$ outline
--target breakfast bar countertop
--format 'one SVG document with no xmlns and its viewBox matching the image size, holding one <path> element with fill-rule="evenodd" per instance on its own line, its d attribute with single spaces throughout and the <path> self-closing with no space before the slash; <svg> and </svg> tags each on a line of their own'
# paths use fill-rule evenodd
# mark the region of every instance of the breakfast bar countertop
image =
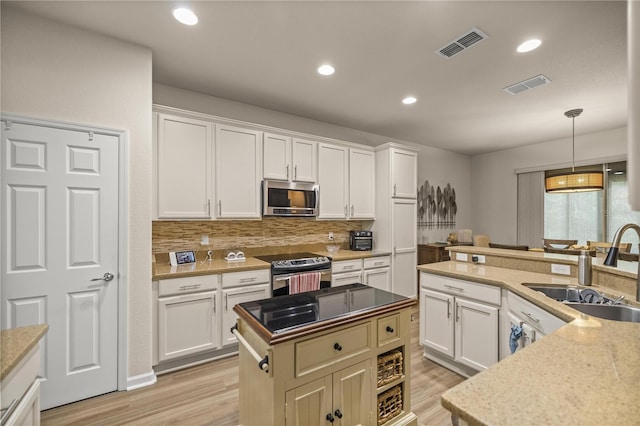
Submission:
<svg viewBox="0 0 640 426">
<path fill-rule="evenodd" d="M 526 287 L 523 283 L 569 284 L 577 285 L 576 278 L 454 261 L 418 266 L 420 271 L 498 286 L 514 292 L 569 323 L 522 350 L 506 358 L 444 393 L 441 398 L 441 405 L 470 425 L 531 425 L 554 424 L 579 425 L 637 424 L 640 418 L 640 393 L 637 388 L 640 381 L 640 323 L 612 321 L 588 316 Z M 607 288 L 595 287 L 606 293 Z"/>
</svg>

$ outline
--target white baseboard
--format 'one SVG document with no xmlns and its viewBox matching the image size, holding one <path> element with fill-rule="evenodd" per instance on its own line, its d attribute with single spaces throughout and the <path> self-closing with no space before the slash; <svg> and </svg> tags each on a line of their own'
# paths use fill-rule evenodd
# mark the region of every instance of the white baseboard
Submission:
<svg viewBox="0 0 640 426">
<path fill-rule="evenodd" d="M 129 391 L 140 388 L 148 386 L 157 382 L 157 378 L 153 370 L 148 373 L 132 377 L 127 377 L 127 386 L 126 390 Z"/>
</svg>

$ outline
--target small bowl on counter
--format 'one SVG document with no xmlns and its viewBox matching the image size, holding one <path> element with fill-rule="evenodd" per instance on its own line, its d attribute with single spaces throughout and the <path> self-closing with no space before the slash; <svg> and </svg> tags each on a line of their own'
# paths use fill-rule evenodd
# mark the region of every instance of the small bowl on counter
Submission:
<svg viewBox="0 0 640 426">
<path fill-rule="evenodd" d="M 327 245 L 326 248 L 328 253 L 332 254 L 338 251 L 341 248 L 337 245 Z"/>
</svg>

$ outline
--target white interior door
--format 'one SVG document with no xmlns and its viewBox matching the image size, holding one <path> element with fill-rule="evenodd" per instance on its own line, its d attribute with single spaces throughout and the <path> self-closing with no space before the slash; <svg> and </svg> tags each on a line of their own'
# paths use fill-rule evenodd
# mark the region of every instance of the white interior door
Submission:
<svg viewBox="0 0 640 426">
<path fill-rule="evenodd" d="M 2 329 L 46 323 L 50 329 L 42 342 L 42 410 L 117 389 L 118 261 L 118 216 L 119 140 L 118 136 L 18 122 L 2 126 L 1 167 L 2 261 L 1 324 Z"/>
</svg>

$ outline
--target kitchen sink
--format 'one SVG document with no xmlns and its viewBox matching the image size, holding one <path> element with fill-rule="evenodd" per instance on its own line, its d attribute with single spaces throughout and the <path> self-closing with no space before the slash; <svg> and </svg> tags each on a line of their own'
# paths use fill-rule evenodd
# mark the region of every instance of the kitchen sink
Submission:
<svg viewBox="0 0 640 426">
<path fill-rule="evenodd" d="M 579 311 L 591 316 L 611 320 L 633 322 L 640 322 L 640 308 L 633 307 L 626 305 L 610 305 L 596 304 L 574 303 L 567 303 L 567 305 Z"/>
<path fill-rule="evenodd" d="M 561 302 L 575 302 L 593 304 L 614 304 L 614 300 L 604 295 L 592 288 L 580 288 L 573 286 L 541 286 L 529 284 L 524 284 L 529 288 L 544 294 L 549 297 Z"/>
<path fill-rule="evenodd" d="M 573 286 L 556 286 L 529 284 L 523 284 L 531 289 L 539 292 L 551 298 L 564 303 L 574 309 L 591 316 L 611 320 L 633 322 L 640 322 L 640 308 L 618 304 L 620 299 L 614 300 L 604 295 L 592 288 L 581 288 Z"/>
</svg>

